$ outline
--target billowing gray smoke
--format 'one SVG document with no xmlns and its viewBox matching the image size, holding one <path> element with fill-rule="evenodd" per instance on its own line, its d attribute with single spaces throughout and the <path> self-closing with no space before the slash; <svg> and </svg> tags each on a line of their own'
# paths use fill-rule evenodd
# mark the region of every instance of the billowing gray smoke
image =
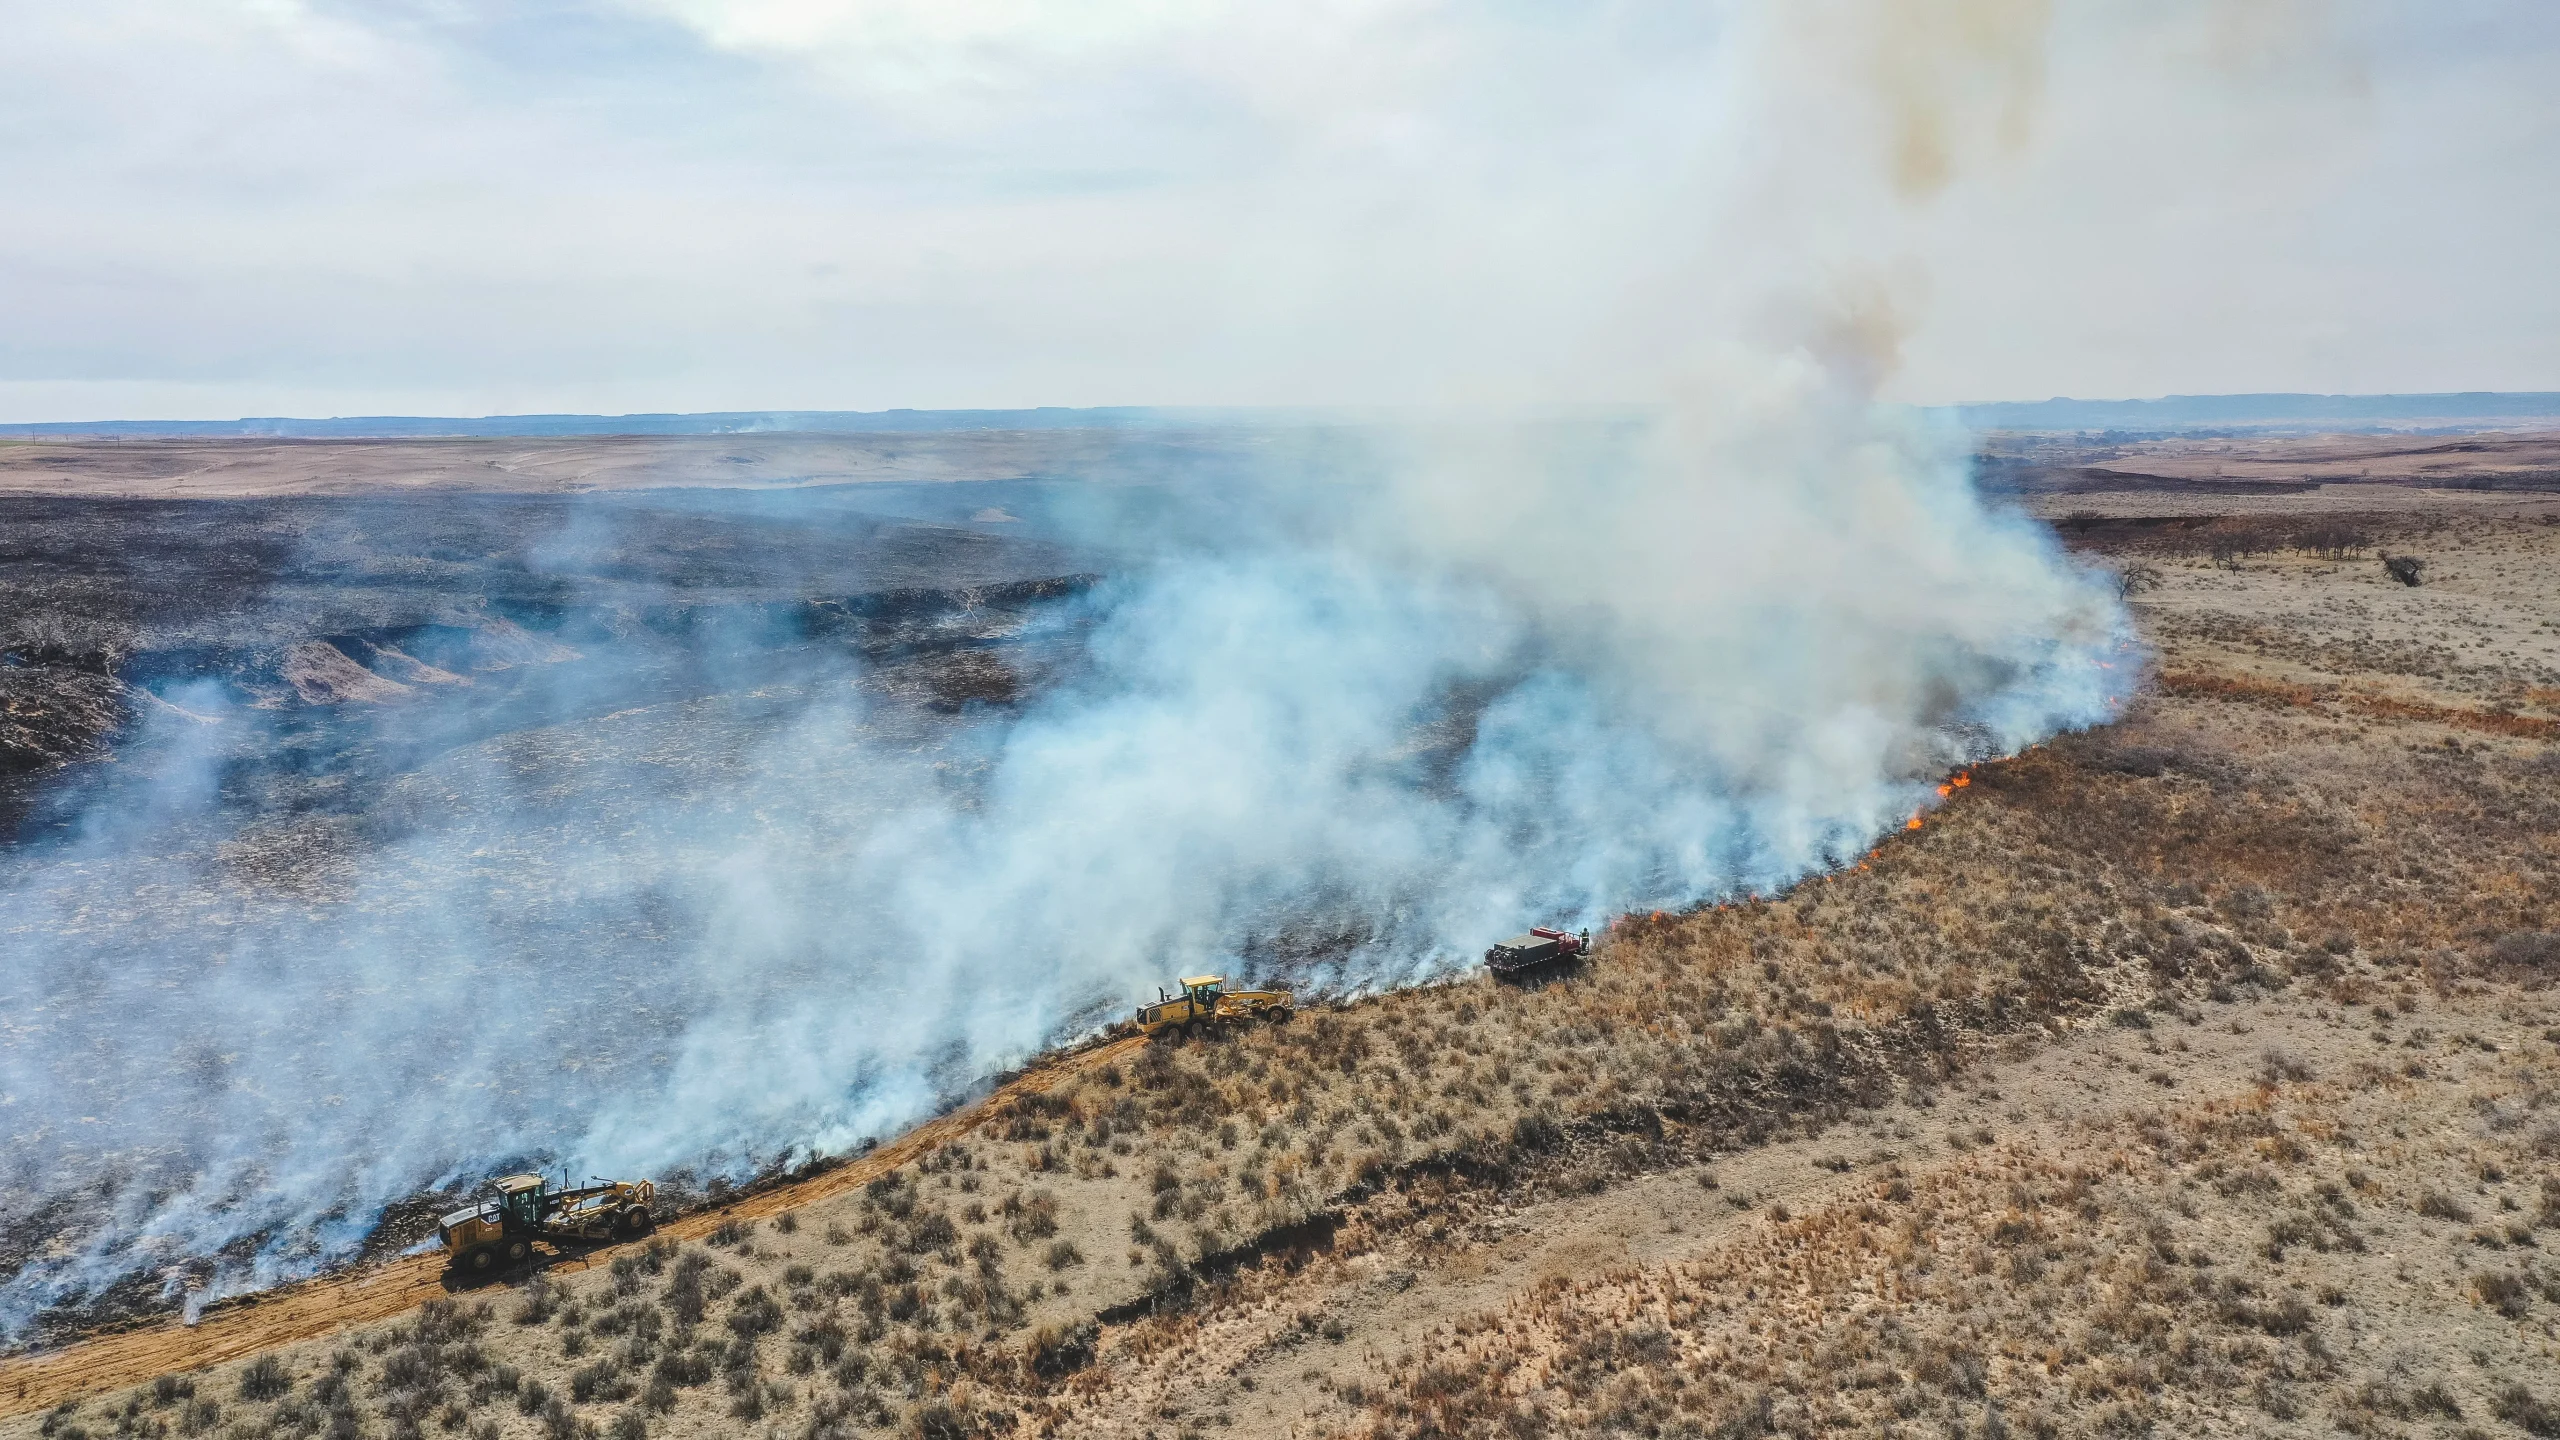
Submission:
<svg viewBox="0 0 2560 1440">
<path fill-rule="evenodd" d="M 587 1173 L 735 1175 L 890 1132 L 996 1069 L 1107 1020 L 1174 974 L 1215 969 L 1339 994 L 1450 977 L 1501 933 L 1775 887 L 1855 855 L 1928 803 L 1944 770 L 2105 718 L 2127 676 L 2121 613 L 2036 525 L 1976 498 L 1959 436 L 1835 392 L 1823 368 L 1799 358 L 1718 412 L 1651 427 L 1450 426 L 1375 446 L 1358 470 L 1231 486 L 1111 538 L 1151 544 L 1096 586 L 1031 610 L 1009 640 L 1057 660 L 1019 705 L 920 726 L 846 647 L 702 629 L 675 659 L 710 680 L 679 698 L 606 714 L 579 690 L 669 659 L 666 639 L 599 644 L 544 672 L 559 723 L 418 754 L 345 847 L 221 789 L 217 750 L 278 721 L 177 686 L 132 754 L 153 776 L 102 791 L 75 840 L 12 857 L 0 975 L 8 1191 L 73 1242 L 25 1261 L 0 1289 L 9 1327 L 117 1282 L 210 1296 L 308 1271 L 354 1252 L 392 1201 L 533 1159 Z M 303 881 L 243 880 L 243 853 L 312 845 Z M 546 547 L 566 565 L 611 526 L 586 519 Z M 741 652 L 766 668 L 725 681 Z"/>
</svg>

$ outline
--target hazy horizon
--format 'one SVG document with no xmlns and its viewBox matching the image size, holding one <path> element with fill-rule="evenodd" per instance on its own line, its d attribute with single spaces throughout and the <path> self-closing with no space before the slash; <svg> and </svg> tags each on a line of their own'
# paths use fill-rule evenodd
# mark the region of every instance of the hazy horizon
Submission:
<svg viewBox="0 0 2560 1440">
<path fill-rule="evenodd" d="M 1157 426 L 1336 423 L 1395 419 L 1395 412 L 1373 407 L 1111 405 L 949 409 L 665 411 L 614 414 L 529 412 L 499 415 L 368 415 L 108 418 L 35 422 L 0 422 L 0 437 L 261 438 L 393 439 L 924 432 L 984 429 L 1152 428 Z M 2037 400 L 1973 400 L 1922 409 L 1954 415 L 1975 428 L 2043 429 L 2265 427 L 2329 424 L 2401 428 L 2428 423 L 2560 420 L 2560 391 L 2439 391 L 2348 395 L 2277 392 L 2114 398 L 2055 396 Z M 1618 414 L 1628 408 L 1589 406 L 1571 414 Z M 586 428 L 590 423 L 617 422 L 614 428 Z"/>
</svg>

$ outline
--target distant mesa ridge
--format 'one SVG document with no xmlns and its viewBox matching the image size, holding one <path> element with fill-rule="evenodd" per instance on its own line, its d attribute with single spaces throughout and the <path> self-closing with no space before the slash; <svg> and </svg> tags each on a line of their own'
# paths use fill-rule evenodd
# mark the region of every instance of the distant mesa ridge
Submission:
<svg viewBox="0 0 2560 1440">
<path fill-rule="evenodd" d="M 2464 421 L 2560 420 L 2560 392 L 2505 392 L 2473 391 L 2429 394 L 2336 395 L 2277 393 L 2221 395 L 2175 395 L 2143 400 L 2085 400 L 2060 397 L 2034 402 L 1981 402 L 1948 407 L 1970 426 L 1987 429 L 2051 430 L 2155 430 L 2227 426 L 2258 427 L 2422 425 Z"/>
<path fill-rule="evenodd" d="M 468 418 L 388 416 L 320 418 L 261 417 L 226 421 L 101 421 L 0 424 L 0 436 L 23 438 L 119 436 L 154 438 L 312 438 L 316 439 L 485 438 L 645 435 L 706 436 L 768 433 L 901 433 L 1000 430 L 1159 428 L 1271 420 L 1297 412 L 1202 408 L 1118 407 L 1028 409 L 719 412 L 604 415 L 552 414 Z"/>
<path fill-rule="evenodd" d="M 1387 418 L 1385 413 L 1274 407 L 1117 407 L 1074 408 L 660 413 L 621 415 L 554 414 L 462 417 L 371 416 L 323 418 L 260 417 L 226 421 L 91 421 L 0 424 L 0 438 L 134 437 L 163 438 L 379 439 L 903 433 L 1103 429 L 1141 429 L 1318 423 Z M 2334 395 L 2282 393 L 2166 396 L 2152 399 L 2086 400 L 2062 397 L 2030 402 L 1973 402 L 1937 408 L 1978 429 L 2154 431 L 2205 428 L 2387 428 L 2478 422 L 2560 421 L 2560 392 L 2468 392 L 2428 394 Z"/>
</svg>

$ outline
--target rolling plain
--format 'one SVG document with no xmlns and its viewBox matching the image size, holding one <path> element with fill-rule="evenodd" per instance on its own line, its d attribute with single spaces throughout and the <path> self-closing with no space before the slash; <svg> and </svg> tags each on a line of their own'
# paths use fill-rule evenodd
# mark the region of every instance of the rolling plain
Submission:
<svg viewBox="0 0 2560 1440">
<path fill-rule="evenodd" d="M 2116 723 L 1946 777 L 1946 802 L 1853 866 L 1778 894 L 1619 920 L 1588 963 L 1526 986 L 1472 980 L 1310 1004 L 1290 1024 L 1174 1043 L 1104 1038 L 1047 1057 L 903 1138 L 742 1191 L 684 1192 L 658 1235 L 474 1289 L 446 1282 L 434 1255 L 393 1258 L 213 1307 L 190 1327 L 145 1304 L 69 1318 L 0 1367 L 0 1436 L 933 1436 L 2560 1435 L 2560 647 L 2560 490 L 2548 437 L 2330 436 L 2232 441 L 1990 436 L 1982 475 L 2120 581 L 2144 642 L 2144 691 Z M 471 505 L 237 478 L 255 457 L 225 455 L 221 499 L 180 500 L 120 478 L 111 528 L 53 448 L 0 454 L 11 527 L 10 803 L 27 843 L 133 723 L 138 679 L 188 665 L 290 710 L 309 753 L 339 753 L 333 712 L 380 682 L 433 691 L 419 669 L 478 678 L 437 745 L 515 733 L 507 688 L 589 634 L 686 635 L 707 606 L 800 604 L 765 587 L 754 507 L 634 490 L 629 543 L 581 583 L 647 572 L 649 594 L 571 614 L 540 570 L 511 561 L 539 497 L 470 481 Z M 790 567 L 801 578 L 859 554 L 873 601 L 790 632 L 869 649 L 895 724 L 950 727 L 1069 666 L 1021 616 L 1114 561 L 1039 527 L 1054 472 L 1024 464 L 997 475 L 826 488 L 834 529 Z M 294 791 L 296 821 L 237 859 L 243 885 L 319 884 L 418 763 L 374 746 L 338 762 L 245 766 L 236 782 Z M 673 660 L 626 676 L 554 727 L 734 694 Z M 261 631 L 214 633 L 206 575 L 258 592 Z M 20 1220 L 0 1239 L 21 1254 L 52 1241 Z"/>
</svg>

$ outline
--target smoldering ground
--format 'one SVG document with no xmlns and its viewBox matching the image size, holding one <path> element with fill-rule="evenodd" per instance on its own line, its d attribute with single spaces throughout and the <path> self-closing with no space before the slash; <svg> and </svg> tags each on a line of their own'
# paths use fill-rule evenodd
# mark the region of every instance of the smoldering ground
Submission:
<svg viewBox="0 0 2560 1440">
<path fill-rule="evenodd" d="M 1442 977 L 1523 920 L 1597 924 L 1615 911 L 1772 887 L 1852 857 L 1926 803 L 1943 769 L 2103 717 L 2132 675 L 2115 606 L 2032 525 L 1977 500 L 1959 446 L 1914 419 L 1849 405 L 1802 438 L 1804 393 L 1762 394 L 1707 447 L 1630 425 L 1517 429 L 1491 451 L 1419 434 L 1321 437 L 1196 486 L 1072 481 L 555 502 L 543 508 L 233 512 L 293 538 L 213 616 L 177 587 L 117 663 L 131 712 L 106 761 L 52 772 L 7 860 L 6 1325 L 212 1297 L 355 1255 L 392 1204 L 512 1165 L 733 1177 L 886 1133 L 1030 1051 L 1103 1023 L 1168 976 L 1209 968 L 1332 994 Z"/>
</svg>

